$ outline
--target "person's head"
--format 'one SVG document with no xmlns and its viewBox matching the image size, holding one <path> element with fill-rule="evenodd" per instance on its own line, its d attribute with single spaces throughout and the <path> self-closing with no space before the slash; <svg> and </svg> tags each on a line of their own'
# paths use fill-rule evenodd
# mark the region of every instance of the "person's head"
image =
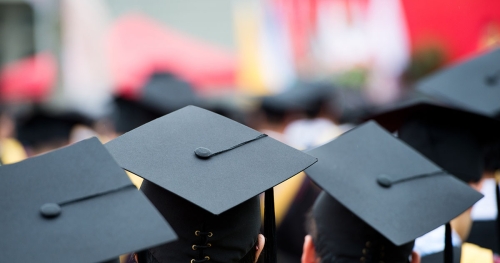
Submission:
<svg viewBox="0 0 500 263">
<path fill-rule="evenodd" d="M 192 260 L 193 263 L 209 260 L 213 262 L 227 262 L 256 263 L 264 247 L 264 238 L 260 231 L 261 226 L 260 209 L 260 200 L 258 196 L 240 204 L 218 215 L 213 214 L 186 200 L 144 179 L 141 190 L 170 224 L 179 237 L 177 241 L 153 248 L 138 254 L 139 263 L 143 263 L 140 258 L 146 258 L 147 262 L 187 262 Z"/>
<path fill-rule="evenodd" d="M 495 174 L 495 173 L 500 171 L 500 141 L 490 144 L 485 147 L 484 156 L 484 172 L 490 174 Z"/>
<path fill-rule="evenodd" d="M 421 261 L 418 253 L 412 252 L 414 241 L 398 246 L 395 245 L 377 231 L 364 222 L 327 193 L 323 192 L 318 198 L 309 214 L 307 215 L 306 230 L 308 234 L 305 238 L 303 248 L 302 263 L 365 262 L 408 262 L 417 263 Z"/>
</svg>

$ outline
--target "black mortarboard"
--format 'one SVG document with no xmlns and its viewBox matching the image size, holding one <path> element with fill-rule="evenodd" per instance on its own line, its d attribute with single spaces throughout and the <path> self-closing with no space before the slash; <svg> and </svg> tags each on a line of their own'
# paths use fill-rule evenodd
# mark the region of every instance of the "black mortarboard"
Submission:
<svg viewBox="0 0 500 263">
<path fill-rule="evenodd" d="M 308 152 L 319 159 L 317 164 L 307 169 L 306 173 L 327 193 L 318 197 L 313 210 L 319 237 L 314 244 L 327 250 L 319 253 L 321 258 L 338 256 L 353 258 L 357 261 L 363 256 L 366 260 L 384 260 L 388 262 L 405 261 L 411 252 L 413 240 L 456 217 L 480 199 L 482 195 L 448 174 L 442 169 L 408 146 L 384 130 L 374 122 L 369 122 L 340 136 L 335 140 Z"/>
<path fill-rule="evenodd" d="M 372 116 L 369 118 L 375 120 L 383 127 L 392 132 L 396 131 L 409 120 L 416 118 L 428 118 L 439 119 L 444 123 L 462 123 L 468 126 L 467 130 L 474 132 L 483 141 L 492 141 L 500 130 L 500 121 L 492 119 L 491 117 L 467 109 L 456 105 L 446 104 L 445 102 L 420 95 L 421 96 L 413 96 L 386 106 L 381 107 L 376 109 L 372 109 Z"/>
<path fill-rule="evenodd" d="M 75 111 L 69 111 L 57 112 L 37 107 L 31 111 L 19 117 L 16 122 L 16 127 L 17 137 L 24 146 L 36 148 L 45 145 L 43 144 L 66 145 L 69 141 L 71 132 L 75 125 L 81 124 L 82 125 L 91 126 L 93 122 L 91 118 Z"/>
<path fill-rule="evenodd" d="M 444 69 L 421 81 L 417 85 L 417 89 L 423 93 L 432 96 L 452 105 L 457 105 L 471 111 L 491 117 L 500 116 L 500 49 L 496 49 L 484 53 L 471 59 L 466 60 L 458 64 Z"/>
<path fill-rule="evenodd" d="M 116 112 L 114 117 L 115 121 L 115 127 L 119 133 L 127 132 L 139 126 L 171 112 L 179 109 L 185 106 L 198 103 L 198 98 L 194 92 L 193 87 L 188 83 L 169 73 L 163 72 L 159 72 L 153 74 L 145 85 L 140 90 L 137 94 L 126 96 L 118 96 L 115 98 Z"/>
<path fill-rule="evenodd" d="M 500 119 L 500 63 L 500 49 L 494 49 L 440 71 L 420 82 L 417 87 L 420 92 L 452 105 L 457 105 L 471 111 L 488 117 Z M 485 155 L 485 171 L 492 171 L 496 161 L 498 167 L 499 160 L 491 157 L 494 153 L 494 145 L 487 145 L 488 149 Z M 500 220 L 497 219 L 496 232 L 495 228 L 490 229 L 491 232 L 495 231 L 500 238 Z M 483 240 L 493 240 L 489 235 L 481 235 Z M 494 129 L 495 139 L 498 139 L 499 131 Z M 497 185 L 497 200 L 500 200 L 499 190 Z M 498 251 L 498 247 L 488 247 Z M 490 127 L 484 127 L 485 131 L 490 130 Z M 500 208 L 500 203 L 497 202 L 497 207 Z M 475 233 L 470 233 L 474 236 L 479 236 Z M 476 230 L 474 227 L 471 232 Z"/>
<path fill-rule="evenodd" d="M 95 137 L 61 149 L 13 164 L 0 167 L 0 190 L 2 194 L 0 201 L 0 222 L 0 251 L 2 251 L 2 261 L 9 262 L 99 262 L 109 260 L 125 253 L 150 247 L 174 240 L 176 235 L 154 207 L 135 187 L 102 145 Z"/>
<path fill-rule="evenodd" d="M 174 75 L 169 73 L 154 73 L 142 90 L 139 98 L 142 102 L 158 112 L 166 114 L 191 104 L 195 104 L 198 99 L 195 93 L 194 93 L 192 85 L 180 79 Z"/>
<path fill-rule="evenodd" d="M 477 181 L 481 178 L 483 161 L 482 148 L 484 144 L 495 140 L 496 134 L 500 133 L 500 122 L 487 116 L 454 106 L 443 104 L 427 98 L 414 98 L 391 105 L 381 110 L 371 118 L 390 131 L 398 131 L 398 137 L 452 174 L 466 182 Z"/>
<path fill-rule="evenodd" d="M 135 99 L 118 96 L 113 99 L 114 109 L 112 118 L 116 132 L 120 133 L 124 133 L 134 129 L 163 115 L 143 105 Z"/>
<path fill-rule="evenodd" d="M 261 223 L 260 218 L 258 195 L 266 190 L 265 224 L 266 254 L 270 261 L 275 261 L 273 233 L 274 217 L 272 187 L 293 176 L 316 162 L 316 159 L 236 122 L 198 107 L 189 106 L 157 119 L 121 136 L 106 144 L 107 148 L 123 168 L 146 179 L 140 188 L 162 213 L 179 235 L 179 241 L 149 250 L 160 262 L 185 262 L 192 259 L 196 262 L 203 261 L 205 257 L 210 257 L 210 261 L 219 262 L 234 262 L 240 260 L 255 244 Z"/>
<path fill-rule="evenodd" d="M 500 141 L 490 144 L 485 147 L 484 156 L 484 170 L 490 172 L 500 172 Z"/>
<path fill-rule="evenodd" d="M 336 90 L 334 86 L 324 82 L 308 82 L 302 81 L 293 86 L 281 93 L 275 95 L 267 96 L 262 98 L 261 106 L 264 111 L 277 112 L 297 111 L 302 112 L 311 117 L 315 117 L 324 105 L 335 106 L 333 101 L 336 99 Z M 328 109 L 333 111 L 333 109 Z"/>
</svg>

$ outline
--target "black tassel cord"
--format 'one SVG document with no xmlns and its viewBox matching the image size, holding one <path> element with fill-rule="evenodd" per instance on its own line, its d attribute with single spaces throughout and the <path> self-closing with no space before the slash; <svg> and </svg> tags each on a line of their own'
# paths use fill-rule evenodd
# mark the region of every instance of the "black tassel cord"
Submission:
<svg viewBox="0 0 500 263">
<path fill-rule="evenodd" d="M 266 239 L 266 243 L 264 247 L 265 253 L 264 252 L 265 259 L 265 263 L 276 263 L 277 259 L 276 228 L 275 218 L 274 201 L 274 195 L 273 188 L 271 188 L 265 192 L 264 211 L 264 235 Z"/>
</svg>

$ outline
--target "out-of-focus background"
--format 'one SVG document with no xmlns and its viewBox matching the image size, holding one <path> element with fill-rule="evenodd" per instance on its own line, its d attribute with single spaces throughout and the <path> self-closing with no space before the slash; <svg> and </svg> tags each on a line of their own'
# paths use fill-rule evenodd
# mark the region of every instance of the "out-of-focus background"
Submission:
<svg viewBox="0 0 500 263">
<path fill-rule="evenodd" d="M 118 105 L 132 102 L 148 108 L 160 106 L 160 116 L 187 104 L 195 104 L 221 113 L 259 129 L 300 116 L 281 113 L 283 100 L 272 95 L 319 86 L 329 86 L 336 91 L 336 102 L 328 117 L 337 125 L 353 122 L 371 106 L 391 102 L 411 90 L 412 83 L 439 68 L 500 44 L 500 3 L 495 0 L 445 0 L 441 1 L 379 0 L 228 0 L 200 1 L 146 0 L 142 1 L 120 0 L 0 0 L 0 91 L 3 137 L 15 137 L 20 134 L 34 136 L 30 121 L 36 116 L 41 123 L 49 123 L 39 115 L 47 119 L 60 118 L 63 114 L 79 115 L 80 120 L 69 119 L 92 129 L 75 134 L 77 139 L 95 133 L 106 139 L 116 133 L 117 120 L 138 114 L 138 107 Z M 279 116 L 271 116 L 270 123 L 262 123 L 266 115 L 273 114 L 266 107 L 279 108 Z M 169 86 L 181 83 L 186 86 L 172 91 Z M 19 138 L 25 147 L 31 139 Z"/>
<path fill-rule="evenodd" d="M 441 68 L 500 45 L 500 2 L 495 0 L 199 0 L 0 0 L 0 163 L 7 164 L 55 149 L 92 136 L 97 136 L 104 142 L 154 119 L 188 105 L 200 106 L 233 119 L 299 149 L 307 149 L 321 144 L 350 129 L 370 114 L 372 108 L 390 103 L 411 93 L 414 82 Z M 305 177 L 301 174 L 275 188 L 277 223 L 296 229 L 302 228 L 282 221 Z M 298 262 L 303 235 L 301 231 L 298 244 L 286 243 L 293 238 L 282 238 L 280 244 L 298 254 L 280 253 L 280 262 Z M 142 179 L 129 175 L 137 186 Z"/>
</svg>

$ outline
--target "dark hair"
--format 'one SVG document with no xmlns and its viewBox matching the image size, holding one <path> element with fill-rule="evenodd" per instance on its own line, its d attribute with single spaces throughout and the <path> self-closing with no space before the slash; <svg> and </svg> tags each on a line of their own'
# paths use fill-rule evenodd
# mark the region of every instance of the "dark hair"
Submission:
<svg viewBox="0 0 500 263">
<path fill-rule="evenodd" d="M 496 143 L 488 145 L 485 150 L 484 155 L 484 170 L 488 172 L 495 172 L 500 169 L 500 142 L 496 142 Z"/>
<path fill-rule="evenodd" d="M 145 250 L 137 253 L 138 263 L 160 263 L 152 254 L 149 250 Z M 255 261 L 255 251 L 256 250 L 252 249 L 238 262 L 241 263 L 254 263 Z M 257 263 L 263 263 L 263 261 L 264 255 L 263 257 L 264 250 L 260 255 L 257 261 Z M 256 247 L 258 243 L 258 240 L 255 245 L 252 248 Z"/>
</svg>

